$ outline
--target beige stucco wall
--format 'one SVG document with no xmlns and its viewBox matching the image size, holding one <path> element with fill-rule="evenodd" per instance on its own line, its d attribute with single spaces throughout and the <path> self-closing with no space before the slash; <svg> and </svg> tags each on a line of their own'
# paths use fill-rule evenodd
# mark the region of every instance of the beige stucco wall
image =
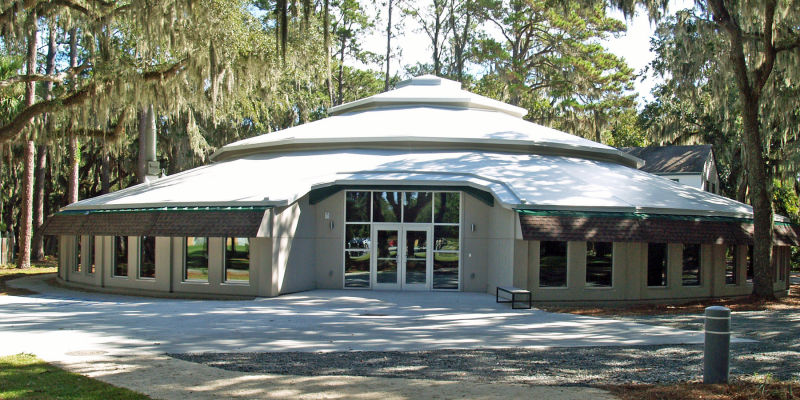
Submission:
<svg viewBox="0 0 800 400">
<path fill-rule="evenodd" d="M 341 191 L 315 205 L 315 222 L 316 239 L 314 245 L 316 287 L 322 289 L 342 289 L 344 280 L 343 272 L 344 252 L 344 232 L 345 220 L 344 213 L 345 191 Z M 329 218 L 325 219 L 326 212 Z"/>
<path fill-rule="evenodd" d="M 486 292 L 488 288 L 488 249 L 487 242 L 490 236 L 490 207 L 486 204 L 468 194 L 462 193 L 461 225 L 460 229 L 461 235 L 461 287 L 463 291 L 478 292 Z M 474 224 L 475 230 L 471 229 Z"/>
<path fill-rule="evenodd" d="M 276 269 L 279 293 L 282 294 L 314 289 L 316 287 L 315 248 L 316 217 L 315 208 L 309 204 L 308 195 L 287 207 L 273 209 L 274 215 L 272 234 L 273 245 L 272 266 Z"/>
<path fill-rule="evenodd" d="M 511 286 L 514 284 L 515 240 L 515 228 L 518 218 L 517 213 L 511 210 L 496 205 L 488 210 L 488 236 L 486 240 L 487 246 L 487 281 L 489 293 L 495 293 L 496 286 Z"/>
</svg>

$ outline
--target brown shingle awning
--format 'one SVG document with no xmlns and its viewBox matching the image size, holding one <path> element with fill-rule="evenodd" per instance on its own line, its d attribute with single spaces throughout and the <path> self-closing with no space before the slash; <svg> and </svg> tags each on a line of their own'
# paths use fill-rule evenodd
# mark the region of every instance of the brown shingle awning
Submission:
<svg viewBox="0 0 800 400">
<path fill-rule="evenodd" d="M 265 213 L 265 209 L 249 210 L 209 210 L 147 211 L 98 212 L 58 214 L 50 216 L 44 228 L 45 235 L 67 235 L 172 236 L 256 237 Z"/>
<path fill-rule="evenodd" d="M 559 215 L 555 213 L 530 213 L 523 210 L 519 215 L 523 239 L 530 240 L 590 241 L 700 243 L 709 244 L 714 243 L 753 244 L 753 223 L 733 219 L 715 218 L 702 219 L 689 217 L 659 216 L 636 217 L 625 215 L 615 216 L 598 213 L 591 215 Z M 774 245 L 795 246 L 799 244 L 797 228 L 784 224 L 776 224 L 774 230 Z"/>
</svg>

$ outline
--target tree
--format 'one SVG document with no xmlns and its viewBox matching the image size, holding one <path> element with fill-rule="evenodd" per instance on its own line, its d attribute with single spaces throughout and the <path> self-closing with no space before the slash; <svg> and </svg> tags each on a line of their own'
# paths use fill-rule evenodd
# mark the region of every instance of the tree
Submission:
<svg viewBox="0 0 800 400">
<path fill-rule="evenodd" d="M 753 209 L 754 235 L 754 295 L 763 298 L 774 298 L 772 285 L 774 272 L 771 263 L 773 227 L 772 190 L 772 175 L 777 167 L 769 163 L 770 147 L 777 137 L 784 141 L 790 138 L 796 144 L 797 126 L 788 124 L 781 118 L 798 109 L 798 98 L 796 90 L 798 75 L 797 63 L 800 46 L 800 33 L 796 28 L 800 22 L 800 1 L 792 0 L 781 1 L 771 0 L 758 1 L 696 0 L 694 9 L 681 14 L 672 32 L 680 45 L 675 47 L 675 58 L 687 59 L 687 64 L 704 65 L 707 75 L 715 84 L 710 85 L 712 105 L 741 116 L 742 136 L 742 151 L 749 189 L 749 199 Z M 667 69 L 681 81 L 693 82 L 692 72 L 672 63 Z M 616 2 L 617 6 L 631 14 L 637 1 L 628 0 Z M 644 2 L 653 18 L 659 18 L 662 5 Z M 783 164 L 776 170 L 797 168 Z M 729 102 L 731 94 L 735 100 Z"/>
<path fill-rule="evenodd" d="M 375 59 L 373 54 L 363 51 L 360 40 L 360 36 L 374 27 L 373 22 L 367 18 L 365 10 L 359 0 L 334 0 L 333 4 L 334 8 L 334 17 L 331 22 L 332 23 L 331 30 L 337 42 L 338 67 L 337 92 L 335 104 L 342 104 L 344 96 L 345 77 L 344 72 L 344 65 L 346 57 L 351 57 L 358 61 L 365 63 L 369 63 Z"/>
<path fill-rule="evenodd" d="M 622 59 L 606 51 L 597 41 L 624 30 L 623 23 L 607 16 L 604 5 L 583 6 L 581 2 L 550 0 L 485 0 L 482 18 L 491 23 L 500 35 L 483 34 L 478 40 L 475 60 L 490 72 L 477 83 L 476 89 L 484 94 L 529 109 L 528 119 L 598 140 L 618 113 L 633 106 L 634 95 L 629 93 L 632 88 L 633 72 Z"/>
</svg>

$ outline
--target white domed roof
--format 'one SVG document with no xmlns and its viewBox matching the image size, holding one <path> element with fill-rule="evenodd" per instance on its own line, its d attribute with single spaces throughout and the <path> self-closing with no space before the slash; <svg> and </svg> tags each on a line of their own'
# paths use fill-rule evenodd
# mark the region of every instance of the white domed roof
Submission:
<svg viewBox="0 0 800 400">
<path fill-rule="evenodd" d="M 611 147 L 523 120 L 526 110 L 462 90 L 460 83 L 429 75 L 402 82 L 397 89 L 331 108 L 331 117 L 276 132 L 238 141 L 225 146 L 212 155 L 212 160 L 220 161 L 255 153 L 297 151 L 343 148 L 391 149 L 396 148 L 470 150 L 499 150 L 531 154 L 553 154 L 605 160 L 633 167 L 642 165 L 641 160 Z"/>
<path fill-rule="evenodd" d="M 222 148 L 214 155 L 216 163 L 72 204 L 63 209 L 69 211 L 132 209 L 168 207 L 260 207 L 285 206 L 313 193 L 351 187 L 368 188 L 378 186 L 428 186 L 434 189 L 474 190 L 489 194 L 501 207 L 519 209 L 598 211 L 736 217 L 750 218 L 753 210 L 745 204 L 643 172 L 635 168 L 640 160 L 611 147 L 522 120 L 523 110 L 461 90 L 458 83 L 435 77 L 427 76 L 409 80 L 398 89 L 333 108 L 331 117 L 288 129 L 236 142 Z"/>
</svg>

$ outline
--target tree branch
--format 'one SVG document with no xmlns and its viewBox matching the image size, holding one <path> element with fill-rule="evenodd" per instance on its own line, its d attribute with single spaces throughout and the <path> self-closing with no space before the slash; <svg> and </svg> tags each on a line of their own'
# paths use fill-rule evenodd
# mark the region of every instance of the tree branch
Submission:
<svg viewBox="0 0 800 400">
<path fill-rule="evenodd" d="M 5 88 L 18 83 L 43 81 L 45 82 L 62 83 L 66 80 L 75 76 L 92 67 L 92 64 L 87 63 L 80 66 L 71 68 L 61 73 L 52 75 L 40 74 L 36 74 L 18 75 L 2 81 L 0 81 L 0 89 Z"/>
<path fill-rule="evenodd" d="M 97 81 L 89 84 L 76 92 L 69 95 L 63 98 L 38 102 L 24 109 L 19 113 L 7 124 L 0 127 L 0 144 L 12 139 L 24 129 L 30 122 L 35 117 L 45 113 L 58 111 L 80 105 L 92 97 L 99 91 L 113 87 L 117 82 L 98 82 Z M 142 74 L 142 79 L 147 82 L 158 81 L 168 79 L 176 75 L 182 71 L 189 59 L 185 58 L 163 70 L 146 72 Z"/>
<path fill-rule="evenodd" d="M 754 84 L 754 91 L 760 93 L 769 77 L 773 69 L 776 56 L 776 50 L 773 41 L 773 29 L 776 6 L 775 0 L 765 0 L 765 18 L 763 35 L 764 59 L 760 65 L 755 69 Z"/>
</svg>

